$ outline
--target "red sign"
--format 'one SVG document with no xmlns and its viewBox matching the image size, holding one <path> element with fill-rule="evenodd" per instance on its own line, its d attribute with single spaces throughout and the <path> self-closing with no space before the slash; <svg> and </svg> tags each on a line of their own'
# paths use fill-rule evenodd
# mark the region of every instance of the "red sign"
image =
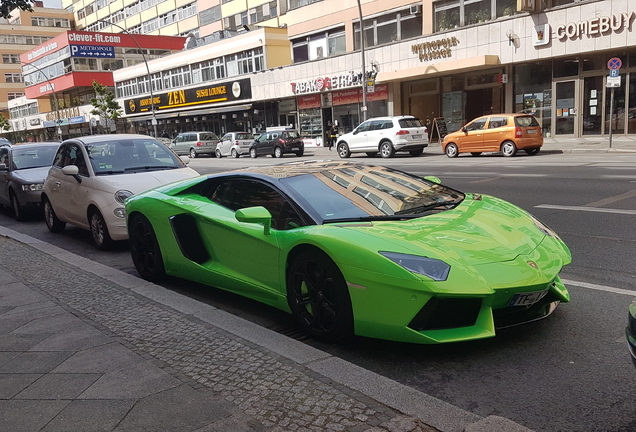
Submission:
<svg viewBox="0 0 636 432">
<path fill-rule="evenodd" d="M 333 92 L 332 97 L 332 105 L 341 105 L 357 103 L 362 103 L 362 88 L 353 88 L 355 89 Z M 384 85 L 375 85 L 375 91 L 372 93 L 367 92 L 367 101 L 374 101 L 388 99 L 388 87 L 385 83 Z"/>
<path fill-rule="evenodd" d="M 314 94 L 316 95 L 302 96 L 298 97 L 298 109 L 304 109 L 320 107 L 321 105 L 321 98 L 320 94 Z"/>
</svg>

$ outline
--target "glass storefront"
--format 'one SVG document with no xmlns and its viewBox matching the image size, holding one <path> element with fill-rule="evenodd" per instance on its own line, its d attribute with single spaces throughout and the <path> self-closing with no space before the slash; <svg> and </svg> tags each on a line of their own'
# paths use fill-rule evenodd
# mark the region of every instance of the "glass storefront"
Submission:
<svg viewBox="0 0 636 432">
<path fill-rule="evenodd" d="M 550 136 L 551 127 L 552 105 L 552 69 L 550 61 L 515 66 L 514 81 L 515 100 L 514 111 L 519 112 L 533 114 L 538 120 L 542 128 L 544 137 Z"/>
</svg>

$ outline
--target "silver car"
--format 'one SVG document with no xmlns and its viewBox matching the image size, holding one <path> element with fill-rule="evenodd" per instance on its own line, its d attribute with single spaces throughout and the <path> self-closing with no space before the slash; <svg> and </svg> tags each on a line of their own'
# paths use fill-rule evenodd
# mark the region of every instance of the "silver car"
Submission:
<svg viewBox="0 0 636 432">
<path fill-rule="evenodd" d="M 203 131 L 198 132 L 186 132 L 178 135 L 170 146 L 178 155 L 187 155 L 191 158 L 195 158 L 200 155 L 214 155 L 219 139 L 217 135 L 213 132 Z"/>
<path fill-rule="evenodd" d="M 48 143 L 42 142 L 0 147 L 0 204 L 12 207 L 16 221 L 23 221 L 29 213 L 34 213 L 41 210 L 41 191 L 56 152 L 60 144 L 52 142 Z"/>
<path fill-rule="evenodd" d="M 217 146 L 215 155 L 219 158 L 230 155 L 234 158 L 238 158 L 242 155 L 249 155 L 249 147 L 254 139 L 253 134 L 248 132 L 229 132 L 223 136 Z"/>
</svg>

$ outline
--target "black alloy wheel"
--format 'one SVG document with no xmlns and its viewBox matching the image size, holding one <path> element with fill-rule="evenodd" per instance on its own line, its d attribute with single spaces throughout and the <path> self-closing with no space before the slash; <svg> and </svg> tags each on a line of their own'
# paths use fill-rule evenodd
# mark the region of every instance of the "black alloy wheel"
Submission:
<svg viewBox="0 0 636 432">
<path fill-rule="evenodd" d="M 330 342 L 336 342 L 353 336 L 353 316 L 351 302 L 346 282 L 342 274 L 336 265 L 324 252 L 316 250 L 307 250 L 299 255 L 293 262 L 288 273 L 287 293 L 289 306 L 295 318 L 301 327 L 314 338 Z"/>
<path fill-rule="evenodd" d="M 129 245 L 133 262 L 138 272 L 142 278 L 152 282 L 157 282 L 165 277 L 165 271 L 161 251 L 152 225 L 148 219 L 142 215 L 134 215 L 129 222 Z"/>
</svg>

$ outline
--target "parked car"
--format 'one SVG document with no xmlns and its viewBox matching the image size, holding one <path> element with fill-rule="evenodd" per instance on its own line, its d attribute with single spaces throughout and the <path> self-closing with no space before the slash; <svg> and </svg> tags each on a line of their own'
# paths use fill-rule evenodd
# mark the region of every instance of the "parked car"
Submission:
<svg viewBox="0 0 636 432">
<path fill-rule="evenodd" d="M 179 134 L 174 140 L 170 147 L 179 155 L 187 155 L 192 158 L 195 158 L 200 155 L 214 155 L 219 139 L 217 135 L 213 132 L 203 131 L 205 132 L 188 132 Z"/>
<path fill-rule="evenodd" d="M 299 157 L 304 154 L 304 143 L 298 131 L 294 130 L 278 130 L 265 132 L 252 142 L 249 147 L 249 153 L 252 158 L 259 156 L 271 155 L 273 157 L 279 158 L 288 153 L 294 153 Z"/>
<path fill-rule="evenodd" d="M 543 144 L 543 139 L 540 126 L 535 116 L 519 113 L 514 114 L 496 114 L 483 116 L 473 120 L 458 131 L 447 134 L 442 141 L 442 149 L 448 157 L 453 158 L 462 153 L 470 152 L 473 156 L 478 156 L 483 152 L 496 152 L 500 151 L 507 157 L 514 156 L 518 150 L 523 150 L 529 155 L 536 155 L 540 150 Z"/>
<path fill-rule="evenodd" d="M 365 121 L 351 132 L 338 137 L 336 147 L 340 158 L 347 158 L 353 153 L 365 153 L 372 158 L 379 152 L 383 158 L 390 158 L 397 152 L 408 152 L 413 156 L 420 156 L 429 144 L 427 129 L 420 120 L 412 116 L 398 116 L 394 117 L 378 117 Z"/>
<path fill-rule="evenodd" d="M 249 154 L 249 149 L 250 145 L 255 139 L 251 133 L 247 132 L 229 132 L 223 136 L 217 146 L 215 153 L 217 158 L 220 158 L 224 156 L 232 156 L 233 158 L 237 158 L 245 154 Z"/>
<path fill-rule="evenodd" d="M 626 335 L 628 344 L 628 348 L 631 356 L 632 362 L 636 368 L 636 299 L 630 305 L 628 311 L 628 324 L 626 328 Z"/>
<path fill-rule="evenodd" d="M 7 138 L 1 137 L 0 138 L 0 146 L 10 146 L 12 145 L 11 140 L 10 142 Z"/>
<path fill-rule="evenodd" d="M 11 206 L 16 221 L 22 221 L 30 214 L 41 210 L 41 193 L 44 182 L 60 143 L 42 142 L 40 143 L 32 143 L 15 146 L 0 146 L 0 205 Z"/>
<path fill-rule="evenodd" d="M 133 196 L 126 201 L 131 257 L 140 275 L 147 280 L 157 281 L 167 274 L 234 292 L 292 313 L 305 331 L 319 339 L 338 340 L 354 335 L 425 344 L 464 341 L 495 336 L 496 329 L 545 318 L 561 303 L 571 299 L 559 275 L 564 265 L 571 263 L 571 254 L 561 239 L 550 229 L 520 207 L 490 196 L 463 192 L 441 185 L 439 178 L 417 176 L 390 168 L 343 161 L 301 161 L 285 164 L 248 168 L 186 180 Z"/>
<path fill-rule="evenodd" d="M 118 135 L 96 135 L 66 140 L 60 145 L 44 183 L 41 199 L 43 204 L 46 224 L 51 232 L 60 232 L 69 223 L 84 229 L 90 230 L 95 244 L 99 250 L 108 249 L 115 240 L 124 240 L 128 238 L 125 215 L 124 200 L 133 195 L 154 187 L 179 180 L 198 176 L 197 172 L 187 167 L 184 162 L 168 148 L 152 137 L 141 135 L 116 134 Z M 100 150 L 107 144 L 110 152 L 104 155 Z"/>
</svg>

